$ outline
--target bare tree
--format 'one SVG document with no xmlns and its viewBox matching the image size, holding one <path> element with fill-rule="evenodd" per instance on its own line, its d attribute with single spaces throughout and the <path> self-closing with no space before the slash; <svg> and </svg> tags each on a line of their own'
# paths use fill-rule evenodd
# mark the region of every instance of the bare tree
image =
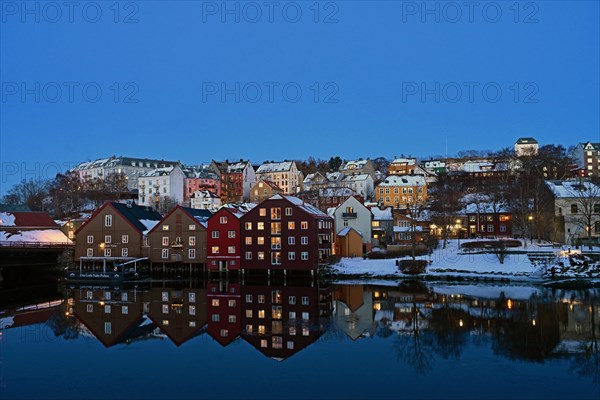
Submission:
<svg viewBox="0 0 600 400">
<path fill-rule="evenodd" d="M 571 191 L 574 203 L 572 207 L 576 212 L 570 217 L 570 221 L 575 225 L 580 227 L 584 230 L 588 244 L 591 249 L 592 231 L 596 222 L 600 220 L 600 187 L 590 181 L 585 181 L 581 180 L 579 185 L 578 185 Z"/>
<path fill-rule="evenodd" d="M 49 182 L 47 180 L 35 179 L 31 179 L 27 180 L 23 180 L 9 189 L 7 193 L 3 198 L 3 202 L 11 204 L 26 204 L 32 211 L 41 211 L 44 207 L 44 200 L 48 195 Z"/>
</svg>

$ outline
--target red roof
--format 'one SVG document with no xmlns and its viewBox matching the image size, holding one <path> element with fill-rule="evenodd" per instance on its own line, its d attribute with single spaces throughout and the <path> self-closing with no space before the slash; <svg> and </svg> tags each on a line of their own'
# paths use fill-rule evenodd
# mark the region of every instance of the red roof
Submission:
<svg viewBox="0 0 600 400">
<path fill-rule="evenodd" d="M 58 226 L 46 212 L 10 212 L 15 218 L 15 226 L 25 228 L 25 227 L 40 228 L 58 228 Z"/>
</svg>

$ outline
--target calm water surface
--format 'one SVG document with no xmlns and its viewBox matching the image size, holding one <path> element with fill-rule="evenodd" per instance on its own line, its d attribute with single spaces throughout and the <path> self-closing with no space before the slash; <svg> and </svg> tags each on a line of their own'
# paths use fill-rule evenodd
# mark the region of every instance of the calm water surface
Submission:
<svg viewBox="0 0 600 400">
<path fill-rule="evenodd" d="M 596 290 L 554 290 L 537 287 L 401 283 L 387 286 L 292 283 L 247 283 L 220 281 L 164 281 L 132 287 L 63 287 L 55 285 L 0 289 L 0 399 L 27 398 L 377 398 L 382 397 L 405 398 L 507 399 L 514 398 L 600 399 L 600 293 Z"/>
</svg>

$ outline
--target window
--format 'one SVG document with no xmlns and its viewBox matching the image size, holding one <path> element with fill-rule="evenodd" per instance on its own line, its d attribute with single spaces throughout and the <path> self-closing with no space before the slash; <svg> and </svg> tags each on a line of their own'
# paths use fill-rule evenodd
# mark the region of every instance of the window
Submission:
<svg viewBox="0 0 600 400">
<path fill-rule="evenodd" d="M 163 304 L 162 307 L 162 313 L 164 314 L 168 314 L 169 312 L 169 306 L 167 304 Z"/>
<path fill-rule="evenodd" d="M 89 257 L 92 257 L 93 255 L 93 248 L 87 248 L 87 253 L 85 254 Z"/>
<path fill-rule="evenodd" d="M 301 229 L 304 230 L 308 229 L 308 222 L 306 221 L 301 221 Z"/>
<path fill-rule="evenodd" d="M 224 329 L 221 329 L 220 332 L 220 336 L 223 337 L 227 337 L 228 335 L 228 330 Z"/>
<path fill-rule="evenodd" d="M 500 232 L 506 232 L 507 230 L 507 228 L 505 224 L 500 224 L 499 228 Z"/>
<path fill-rule="evenodd" d="M 214 322 L 220 322 L 220 315 L 218 314 L 212 314 L 211 317 L 211 321 Z"/>
<path fill-rule="evenodd" d="M 260 245 L 264 245 L 264 237 L 257 237 L 257 244 Z"/>
<path fill-rule="evenodd" d="M 572 204 L 571 207 L 571 213 L 574 214 L 578 213 L 578 208 L 577 204 Z"/>
<path fill-rule="evenodd" d="M 110 244 L 112 242 L 112 238 L 111 235 L 105 235 L 104 241 L 106 244 Z"/>
<path fill-rule="evenodd" d="M 305 336 L 309 336 L 309 328 L 305 326 L 303 327 L 302 328 L 302 335 Z"/>
<path fill-rule="evenodd" d="M 214 231 L 214 229 L 211 233 L 211 237 L 214 238 L 219 238 L 219 231 Z"/>
<path fill-rule="evenodd" d="M 94 239 L 93 235 L 88 235 L 87 238 L 87 243 L 89 244 L 93 244 L 94 240 Z"/>
<path fill-rule="evenodd" d="M 236 321 L 236 316 L 234 315 L 229 315 L 228 318 L 228 322 L 231 323 L 235 323 Z"/>
<path fill-rule="evenodd" d="M 122 314 L 128 314 L 128 306 L 122 306 L 121 310 Z"/>
<path fill-rule="evenodd" d="M 290 313 L 289 311 L 289 315 L 288 318 L 293 320 L 294 319 L 296 318 L 296 312 L 291 311 Z"/>
<path fill-rule="evenodd" d="M 165 231 L 169 231 L 169 225 L 165 224 L 162 226 L 162 230 Z"/>
<path fill-rule="evenodd" d="M 281 237 L 272 237 L 271 240 L 271 249 L 273 250 L 277 250 L 281 249 Z"/>
<path fill-rule="evenodd" d="M 252 258 L 252 252 L 248 251 L 246 251 L 245 254 L 245 259 L 247 260 L 251 260 Z"/>
<path fill-rule="evenodd" d="M 252 222 L 246 222 L 245 225 L 245 230 L 252 230 Z"/>
<path fill-rule="evenodd" d="M 292 208 L 290 207 L 286 207 L 285 210 L 285 215 L 287 216 L 291 216 L 292 214 Z"/>
<path fill-rule="evenodd" d="M 167 259 L 169 256 L 169 249 L 162 249 L 162 253 L 161 255 L 162 259 Z"/>
<path fill-rule="evenodd" d="M 246 318 L 253 318 L 253 310 L 246 310 Z"/>
<path fill-rule="evenodd" d="M 232 299 L 228 300 L 228 306 L 231 307 L 235 307 L 236 305 L 236 301 L 235 299 Z"/>
<path fill-rule="evenodd" d="M 169 237 L 167 236 L 163 236 L 162 239 L 162 246 L 168 246 L 169 244 Z"/>
<path fill-rule="evenodd" d="M 598 204 L 594 204 L 593 207 L 593 213 L 598 214 L 600 214 L 600 203 Z"/>
<path fill-rule="evenodd" d="M 309 305 L 309 297 L 307 296 L 303 296 L 302 299 L 302 305 Z"/>
<path fill-rule="evenodd" d="M 279 207 L 273 207 L 275 208 L 271 208 L 271 219 L 277 220 L 281 219 L 281 208 Z"/>
<path fill-rule="evenodd" d="M 221 216 L 219 220 L 220 224 L 227 224 L 227 216 Z"/>
<path fill-rule="evenodd" d="M 272 252 L 271 255 L 271 264 L 274 265 L 281 265 L 282 262 L 281 257 L 281 252 L 277 252 Z"/>
<path fill-rule="evenodd" d="M 109 215 L 105 215 L 105 226 L 107 227 L 111 227 L 112 225 L 112 215 L 108 214 Z"/>
<path fill-rule="evenodd" d="M 248 245 L 252 245 L 252 237 L 246 237 L 245 240 L 245 244 Z"/>
<path fill-rule="evenodd" d="M 257 259 L 260 260 L 264 260 L 265 256 L 264 257 L 264 252 L 258 252 L 257 255 Z"/>
<path fill-rule="evenodd" d="M 490 224 L 488 225 L 487 226 L 487 232 L 494 232 L 494 225 Z"/>
<path fill-rule="evenodd" d="M 234 246 L 228 246 L 228 254 L 235 254 L 236 252 L 236 247 Z"/>
<path fill-rule="evenodd" d="M 258 318 L 262 319 L 265 318 L 265 311 L 264 309 L 262 310 L 258 310 Z"/>
<path fill-rule="evenodd" d="M 252 333 L 253 331 L 253 326 L 251 324 L 247 324 L 245 330 L 248 333 Z"/>
<path fill-rule="evenodd" d="M 88 304 L 86 308 L 87 310 L 87 312 L 93 312 L 93 306 L 92 304 Z"/>
<path fill-rule="evenodd" d="M 278 235 L 281 234 L 281 222 L 272 222 L 271 225 L 271 233 L 274 234 Z"/>
<path fill-rule="evenodd" d="M 188 258 L 191 259 L 195 259 L 196 257 L 196 249 L 189 249 L 188 252 Z"/>
<path fill-rule="evenodd" d="M 112 331 L 111 322 L 105 322 L 104 327 L 104 331 L 106 335 L 112 334 Z"/>
<path fill-rule="evenodd" d="M 296 259 L 295 254 L 295 252 L 288 252 L 288 260 L 294 260 Z"/>
<path fill-rule="evenodd" d="M 309 320 L 309 312 L 302 312 L 302 319 L 305 320 Z"/>
<path fill-rule="evenodd" d="M 252 303 L 253 299 L 253 296 L 251 294 L 247 294 L 245 298 L 246 298 L 246 303 Z"/>
<path fill-rule="evenodd" d="M 122 252 L 121 256 L 124 257 L 128 257 L 128 248 L 122 248 Z"/>
<path fill-rule="evenodd" d="M 234 230 L 229 230 L 228 233 L 228 238 L 235 238 L 236 236 L 236 231 Z"/>
<path fill-rule="evenodd" d="M 219 307 L 220 303 L 219 299 L 212 299 L 211 304 L 214 307 Z"/>
<path fill-rule="evenodd" d="M 195 303 L 196 295 L 194 292 L 190 292 L 188 295 L 188 301 L 192 303 Z"/>
<path fill-rule="evenodd" d="M 294 342 L 292 341 L 287 341 L 287 349 L 293 350 L 294 348 Z"/>
<path fill-rule="evenodd" d="M 196 226 L 194 224 L 190 224 L 188 227 L 188 230 L 193 231 L 197 230 L 196 229 Z"/>
<path fill-rule="evenodd" d="M 294 296 L 289 296 L 288 301 L 290 305 L 295 305 L 296 303 L 296 297 Z"/>
<path fill-rule="evenodd" d="M 264 222 L 258 222 L 257 225 L 257 230 L 264 230 Z"/>
<path fill-rule="evenodd" d="M 263 295 L 258 295 L 258 303 L 263 304 L 265 303 L 265 296 Z"/>
<path fill-rule="evenodd" d="M 259 211 L 259 216 L 266 216 L 266 208 L 260 208 Z"/>
<path fill-rule="evenodd" d="M 289 237 L 288 238 L 288 244 L 291 245 L 295 245 L 295 237 L 291 236 Z"/>
<path fill-rule="evenodd" d="M 122 244 L 128 244 L 128 235 L 122 235 L 122 241 L 121 239 Z"/>
<path fill-rule="evenodd" d="M 308 245 L 308 237 L 304 236 L 302 237 L 301 238 L 301 244 L 304 245 Z"/>
<path fill-rule="evenodd" d="M 212 246 L 211 248 L 211 252 L 214 254 L 218 254 L 219 252 L 219 246 Z"/>
<path fill-rule="evenodd" d="M 104 251 L 104 256 L 106 257 L 110 257 L 111 255 L 111 249 L 109 248 L 105 248 Z"/>
<path fill-rule="evenodd" d="M 296 327 L 294 326 L 290 326 L 289 329 L 289 335 L 294 336 L 296 335 Z"/>
<path fill-rule="evenodd" d="M 189 246 L 195 246 L 196 244 L 196 237 L 194 236 L 190 236 L 189 239 Z"/>
<path fill-rule="evenodd" d="M 267 348 L 268 344 L 267 345 L 267 341 L 266 339 L 262 339 L 260 343 L 261 348 Z"/>
<path fill-rule="evenodd" d="M 105 305 L 104 310 L 105 313 L 110 314 L 111 312 L 111 305 Z"/>
<path fill-rule="evenodd" d="M 273 336 L 272 339 L 272 347 L 275 349 L 281 349 L 283 346 L 283 340 L 281 336 Z"/>
<path fill-rule="evenodd" d="M 308 252 L 301 252 L 301 260 L 308 260 Z"/>
<path fill-rule="evenodd" d="M 293 221 L 289 221 L 288 224 L 288 229 L 290 230 L 294 230 L 295 228 L 295 222 Z"/>
<path fill-rule="evenodd" d="M 150 238 L 148 236 L 144 236 L 143 239 L 143 246 L 148 247 L 150 246 Z"/>
<path fill-rule="evenodd" d="M 169 299 L 169 297 L 168 292 L 164 291 L 161 294 L 161 298 L 163 302 L 168 301 Z"/>
</svg>

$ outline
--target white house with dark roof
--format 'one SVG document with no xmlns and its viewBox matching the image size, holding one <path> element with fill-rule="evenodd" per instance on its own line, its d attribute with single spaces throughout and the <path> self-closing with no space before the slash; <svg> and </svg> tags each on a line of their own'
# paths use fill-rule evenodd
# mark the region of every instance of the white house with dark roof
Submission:
<svg viewBox="0 0 600 400">
<path fill-rule="evenodd" d="M 589 176 L 600 177 L 600 142 L 588 142 L 584 143 L 579 143 L 576 147 L 573 153 L 573 159 L 581 170 L 583 170 L 582 174 L 585 176 Z"/>
<path fill-rule="evenodd" d="M 361 159 L 357 160 L 354 160 L 343 162 L 338 171 L 346 175 L 363 174 L 369 174 L 374 179 L 376 179 L 376 172 L 373 163 L 368 159 L 366 160 Z"/>
<path fill-rule="evenodd" d="M 536 155 L 538 152 L 538 147 L 539 145 L 537 140 L 531 137 L 523 137 L 518 139 L 515 143 L 514 147 L 515 155 L 518 157 L 523 156 L 527 156 Z"/>
<path fill-rule="evenodd" d="M 284 194 L 294 194 L 300 192 L 302 186 L 302 182 L 304 178 L 302 174 L 298 169 L 295 161 L 284 161 L 282 162 L 266 162 L 259 166 L 256 172 L 257 178 L 273 182 L 279 187 L 284 190 Z"/>
<path fill-rule="evenodd" d="M 138 194 L 139 205 L 150 206 L 155 206 L 169 198 L 174 200 L 181 205 L 184 200 L 184 183 L 186 175 L 179 166 L 172 167 L 158 168 L 147 172 L 138 178 L 138 185 L 139 189 Z"/>
<path fill-rule="evenodd" d="M 364 199 L 371 198 L 374 193 L 374 181 L 372 176 L 368 174 L 358 174 L 352 175 L 345 176 L 341 182 L 342 186 L 352 189 L 353 191 L 361 195 Z"/>
<path fill-rule="evenodd" d="M 199 190 L 195 191 L 190 199 L 190 204 L 192 209 L 217 210 L 221 205 L 221 200 L 219 196 L 207 190 Z"/>
</svg>

